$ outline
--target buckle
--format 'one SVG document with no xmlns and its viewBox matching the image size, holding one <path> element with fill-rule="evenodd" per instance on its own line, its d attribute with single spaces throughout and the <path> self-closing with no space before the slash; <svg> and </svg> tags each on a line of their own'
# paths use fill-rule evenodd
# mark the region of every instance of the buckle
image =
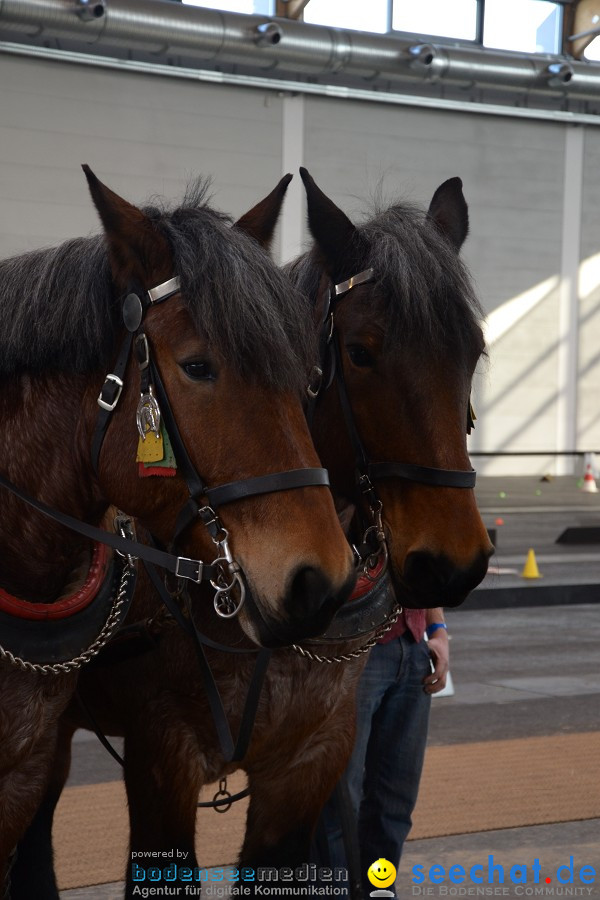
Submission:
<svg viewBox="0 0 600 900">
<path fill-rule="evenodd" d="M 114 528 L 116 533 L 126 540 L 135 541 L 136 535 L 133 521 L 130 517 L 120 511 L 114 518 Z M 119 550 L 114 550 L 121 558 L 126 559 L 131 567 L 134 567 L 137 558 L 129 554 L 125 554 Z"/>
<path fill-rule="evenodd" d="M 150 360 L 149 347 L 146 335 L 143 331 L 135 339 L 134 349 L 140 372 L 142 372 L 148 368 Z"/>
<path fill-rule="evenodd" d="M 106 376 L 103 386 L 97 399 L 97 404 L 103 409 L 110 412 L 114 410 L 119 401 L 124 385 L 122 379 L 116 375 L 111 373 Z M 111 384 L 116 385 L 116 393 L 111 403 L 103 398 L 104 389 L 111 386 Z"/>
<path fill-rule="evenodd" d="M 306 393 L 310 399 L 316 399 L 320 392 L 323 381 L 323 370 L 318 366 L 314 366 L 311 372 L 308 385 L 306 389 Z"/>
<path fill-rule="evenodd" d="M 204 565 L 202 561 L 181 557 L 177 557 L 175 572 L 176 577 L 186 579 L 198 584 L 202 582 L 203 571 Z"/>
</svg>

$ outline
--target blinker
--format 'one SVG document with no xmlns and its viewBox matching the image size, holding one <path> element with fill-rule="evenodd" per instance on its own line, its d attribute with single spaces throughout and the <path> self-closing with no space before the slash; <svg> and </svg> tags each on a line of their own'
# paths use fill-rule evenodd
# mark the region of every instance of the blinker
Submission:
<svg viewBox="0 0 600 900">
<path fill-rule="evenodd" d="M 143 315 L 143 307 L 140 297 L 135 293 L 129 293 L 124 300 L 122 309 L 123 321 L 125 326 L 129 332 L 136 332 L 139 328 L 141 324 Z"/>
</svg>

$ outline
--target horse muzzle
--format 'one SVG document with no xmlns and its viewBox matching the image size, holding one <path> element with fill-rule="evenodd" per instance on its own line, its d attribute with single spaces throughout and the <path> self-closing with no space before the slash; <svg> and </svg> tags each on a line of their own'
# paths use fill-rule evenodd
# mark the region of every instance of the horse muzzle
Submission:
<svg viewBox="0 0 600 900">
<path fill-rule="evenodd" d="M 310 566 L 300 566 L 290 575 L 281 607 L 282 613 L 280 617 L 271 616 L 263 603 L 249 592 L 246 598 L 246 615 L 249 619 L 250 629 L 254 632 L 253 639 L 258 641 L 262 646 L 272 648 L 287 646 L 321 634 L 327 629 L 337 611 L 352 593 L 356 579 L 356 574 L 353 570 L 341 586 L 336 588 L 329 578 L 318 568 Z M 244 627 L 244 616 L 240 622 Z"/>
<path fill-rule="evenodd" d="M 402 605 L 411 608 L 455 607 L 461 605 L 473 589 L 482 581 L 486 574 L 490 552 L 480 551 L 467 566 L 459 566 L 443 553 L 434 553 L 424 550 L 410 552 L 406 558 L 401 578 L 397 580 L 398 598 Z"/>
</svg>

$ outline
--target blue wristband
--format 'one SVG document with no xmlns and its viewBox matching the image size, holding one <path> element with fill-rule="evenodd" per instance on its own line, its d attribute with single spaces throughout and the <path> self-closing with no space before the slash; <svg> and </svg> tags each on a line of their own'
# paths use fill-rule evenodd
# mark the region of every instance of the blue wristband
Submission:
<svg viewBox="0 0 600 900">
<path fill-rule="evenodd" d="M 426 632 L 428 639 L 431 638 L 434 633 L 439 629 L 443 629 L 447 630 L 447 625 L 444 623 L 433 623 L 426 627 Z"/>
</svg>

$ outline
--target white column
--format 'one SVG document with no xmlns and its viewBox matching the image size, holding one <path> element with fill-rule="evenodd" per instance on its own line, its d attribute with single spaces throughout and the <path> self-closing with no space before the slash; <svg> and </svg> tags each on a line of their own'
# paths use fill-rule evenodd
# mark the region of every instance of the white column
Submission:
<svg viewBox="0 0 600 900">
<path fill-rule="evenodd" d="M 584 139 L 585 129 L 581 126 L 567 126 L 565 134 L 565 156 L 564 177 L 560 298 L 558 345 L 557 423 L 556 450 L 576 449 L 577 429 L 578 322 L 579 314 L 578 291 L 578 272 L 580 260 L 580 240 L 582 209 L 582 194 Z M 556 470 L 559 475 L 573 473 L 574 461 L 563 457 L 558 457 Z"/>
<path fill-rule="evenodd" d="M 303 222 L 306 217 L 303 186 L 298 171 L 303 164 L 304 152 L 304 96 L 287 94 L 283 96 L 282 137 L 282 176 L 288 172 L 294 174 L 294 179 L 288 188 L 280 221 L 280 263 L 288 262 L 302 251 L 303 231 Z"/>
</svg>

